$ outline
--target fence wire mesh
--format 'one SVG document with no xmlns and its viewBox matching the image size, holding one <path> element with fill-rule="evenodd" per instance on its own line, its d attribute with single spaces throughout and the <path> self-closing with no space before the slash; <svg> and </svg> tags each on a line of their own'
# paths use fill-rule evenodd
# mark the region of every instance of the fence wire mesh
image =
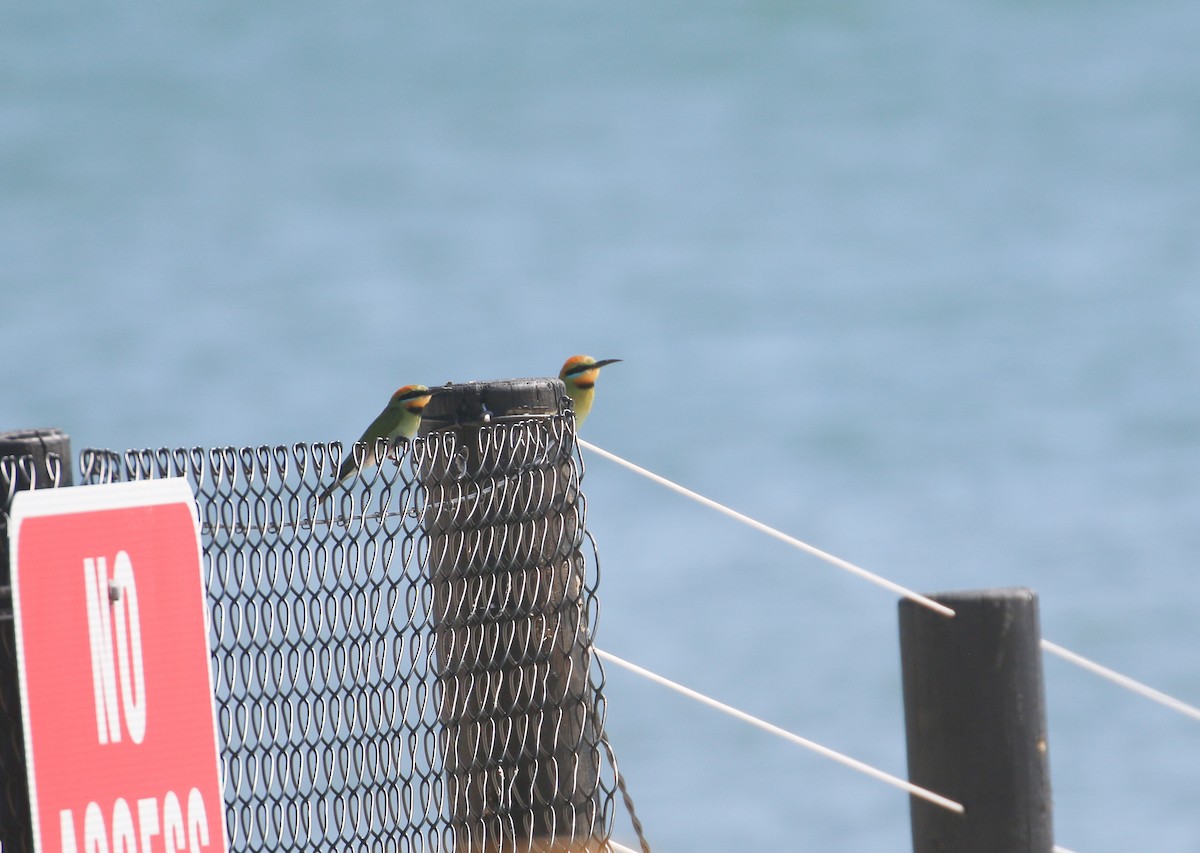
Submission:
<svg viewBox="0 0 1200 853">
<path fill-rule="evenodd" d="M 229 841 L 236 851 L 373 850 L 408 853 L 608 850 L 618 773 L 604 737 L 603 672 L 591 649 L 598 613 L 596 552 L 584 525 L 586 502 L 579 488 L 582 471 L 569 415 L 491 425 L 468 433 L 440 432 L 376 454 L 383 463 L 360 472 L 323 502 L 318 499 L 343 460 L 340 443 L 272 447 L 81 452 L 80 480 L 91 484 L 174 476 L 188 478 L 198 503 L 211 617 L 210 636 Z M 361 461 L 369 449 L 357 444 L 351 452 Z"/>
</svg>

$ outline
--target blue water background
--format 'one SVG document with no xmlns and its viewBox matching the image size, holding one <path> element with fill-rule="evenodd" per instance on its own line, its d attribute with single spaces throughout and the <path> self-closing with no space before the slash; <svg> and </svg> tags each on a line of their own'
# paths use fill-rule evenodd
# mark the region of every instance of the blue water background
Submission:
<svg viewBox="0 0 1200 853">
<path fill-rule="evenodd" d="M 7 4 L 0 20 L 0 428 L 62 426 L 79 447 L 268 444 L 354 438 L 397 385 L 552 374 L 575 351 L 627 360 L 605 371 L 585 438 L 917 590 L 1029 585 L 1040 593 L 1044 636 L 1197 704 L 1200 700 L 1200 5 L 1184 0 L 1023 0 L 565 4 L 507 3 Z M 602 560 L 601 646 L 850 755 L 903 776 L 905 761 L 894 597 L 696 507 L 595 457 L 584 480 Z M 909 849 L 906 796 L 610 668 L 608 725 L 656 851 L 903 851 Z M 1046 667 L 1057 841 L 1079 853 L 1200 850 L 1200 726 L 1050 658 Z"/>
</svg>

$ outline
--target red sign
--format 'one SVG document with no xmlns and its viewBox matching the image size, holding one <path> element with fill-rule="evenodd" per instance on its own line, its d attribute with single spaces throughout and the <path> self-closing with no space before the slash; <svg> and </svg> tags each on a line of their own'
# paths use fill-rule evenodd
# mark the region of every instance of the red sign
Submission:
<svg viewBox="0 0 1200 853">
<path fill-rule="evenodd" d="M 151 481 L 21 492 L 14 496 L 10 520 L 12 585 L 35 849 L 52 853 L 211 853 L 227 850 L 209 657 L 207 618 L 196 507 L 188 484 L 179 478 Z"/>
</svg>

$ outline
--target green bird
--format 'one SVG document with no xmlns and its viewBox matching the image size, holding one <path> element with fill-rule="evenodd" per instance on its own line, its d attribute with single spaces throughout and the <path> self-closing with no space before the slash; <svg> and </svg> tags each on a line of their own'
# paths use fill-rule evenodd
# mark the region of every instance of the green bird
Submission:
<svg viewBox="0 0 1200 853">
<path fill-rule="evenodd" d="M 362 462 L 363 466 L 379 464 L 376 455 L 378 439 L 387 439 L 389 446 L 398 438 L 410 439 L 415 436 L 419 428 L 423 411 L 434 393 L 424 385 L 407 385 L 397 390 L 391 397 L 387 405 L 365 430 L 357 441 L 365 444 Z M 320 495 L 319 500 L 323 501 L 360 468 L 352 451 L 343 461 L 337 473 L 335 482 Z"/>
<path fill-rule="evenodd" d="M 600 370 L 604 366 L 621 361 L 621 359 L 610 359 L 598 360 L 586 355 L 576 355 L 567 359 L 560 372 L 559 377 L 564 383 L 568 394 L 572 400 L 577 427 L 582 424 L 590 412 L 594 396 L 594 386 Z"/>
</svg>

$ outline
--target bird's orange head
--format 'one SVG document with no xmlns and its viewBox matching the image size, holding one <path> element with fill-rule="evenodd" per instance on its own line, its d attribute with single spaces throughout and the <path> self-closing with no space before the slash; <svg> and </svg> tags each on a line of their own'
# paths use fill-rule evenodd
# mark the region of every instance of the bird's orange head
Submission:
<svg viewBox="0 0 1200 853">
<path fill-rule="evenodd" d="M 407 411 L 415 415 L 420 415 L 434 393 L 424 385 L 408 385 L 400 388 L 391 397 L 391 405 L 403 406 Z"/>
<path fill-rule="evenodd" d="M 604 359 L 599 361 L 588 355 L 576 355 L 567 359 L 560 372 L 559 378 L 570 387 L 585 389 L 593 387 L 598 376 L 599 369 L 609 364 L 621 361 L 621 359 Z"/>
</svg>

